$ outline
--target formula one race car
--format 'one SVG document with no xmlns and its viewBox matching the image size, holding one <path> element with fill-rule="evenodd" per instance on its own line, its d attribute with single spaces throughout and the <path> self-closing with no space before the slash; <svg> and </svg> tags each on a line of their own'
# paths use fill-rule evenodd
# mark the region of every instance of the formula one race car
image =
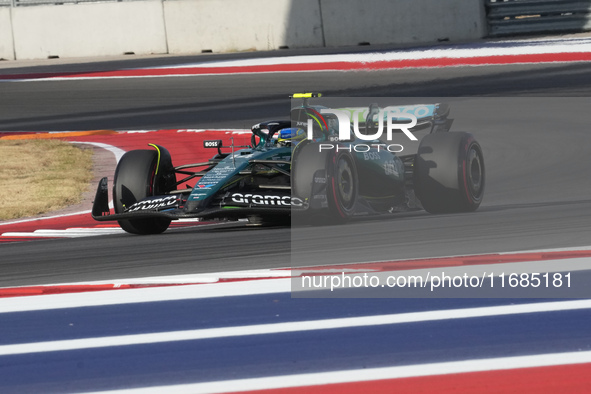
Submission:
<svg viewBox="0 0 591 394">
<path fill-rule="evenodd" d="M 463 132 L 450 132 L 449 105 L 435 104 L 380 108 L 375 103 L 364 108 L 334 110 L 323 106 L 310 104 L 309 99 L 321 95 L 308 93 L 291 96 L 303 99 L 303 103 L 292 108 L 290 120 L 268 121 L 253 125 L 251 143 L 249 147 L 223 146 L 222 140 L 204 141 L 204 148 L 217 149 L 217 154 L 208 162 L 173 166 L 171 155 L 164 147 L 151 144 L 153 150 L 135 150 L 125 153 L 117 165 L 114 177 L 113 195 L 114 213 L 110 212 L 108 204 L 108 185 L 106 176 L 100 181 L 92 211 L 93 218 L 98 221 L 116 220 L 125 231 L 136 234 L 157 234 L 165 231 L 173 220 L 188 218 L 231 220 L 247 219 L 253 223 L 281 222 L 288 223 L 294 217 L 322 217 L 334 222 L 343 222 L 355 217 L 384 214 L 422 208 L 431 213 L 476 211 L 482 201 L 485 182 L 485 169 L 481 147 L 471 134 Z M 392 131 L 400 131 L 413 138 L 415 132 L 422 130 L 428 132 L 419 142 L 417 154 L 401 154 L 401 145 L 390 144 L 381 137 L 384 123 L 388 125 L 388 139 Z M 184 189 L 178 187 L 196 179 L 194 186 Z M 352 124 L 345 123 L 343 114 L 348 112 L 352 120 Z M 232 152 L 221 152 L 229 147 Z"/>
</svg>

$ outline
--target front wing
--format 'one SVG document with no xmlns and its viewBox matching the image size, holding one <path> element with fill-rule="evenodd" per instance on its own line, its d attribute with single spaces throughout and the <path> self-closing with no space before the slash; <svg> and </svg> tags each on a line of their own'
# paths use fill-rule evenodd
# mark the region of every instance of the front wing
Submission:
<svg viewBox="0 0 591 394">
<path fill-rule="evenodd" d="M 101 221 L 129 220 L 147 218 L 167 218 L 173 220 L 192 218 L 215 218 L 246 217 L 250 215 L 281 215 L 286 216 L 291 214 L 292 206 L 270 205 L 261 206 L 253 203 L 245 203 L 241 206 L 233 205 L 227 205 L 220 203 L 216 206 L 212 206 L 193 212 L 187 211 L 183 208 L 169 208 L 165 210 L 149 209 L 143 209 L 121 213 L 112 213 L 109 207 L 108 196 L 108 178 L 104 176 L 99 183 L 95 197 L 92 210 L 92 216 L 94 220 Z M 162 197 L 172 197 L 175 195 L 170 195 Z"/>
</svg>

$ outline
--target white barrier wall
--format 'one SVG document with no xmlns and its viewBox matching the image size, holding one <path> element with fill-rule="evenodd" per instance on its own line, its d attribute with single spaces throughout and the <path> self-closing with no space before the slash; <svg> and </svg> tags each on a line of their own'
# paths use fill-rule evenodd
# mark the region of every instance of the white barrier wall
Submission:
<svg viewBox="0 0 591 394">
<path fill-rule="evenodd" d="M 16 56 L 19 59 L 47 58 L 48 56 L 71 57 L 120 55 L 130 51 L 136 54 L 167 53 L 161 1 L 129 2 L 99 3 L 75 5 L 67 4 L 61 5 L 14 7 L 12 17 Z"/>
<path fill-rule="evenodd" d="M 479 0 L 321 0 L 322 17 L 326 46 L 356 45 L 363 42 L 374 44 L 399 44 L 435 42 L 439 40 L 473 40 L 486 36 L 486 25 L 484 1 Z"/>
<path fill-rule="evenodd" d="M 0 58 L 39 59 L 55 56 L 64 57 L 109 56 L 132 52 L 136 54 L 193 54 L 205 51 L 222 52 L 257 50 L 272 50 L 281 48 L 350 46 L 366 42 L 372 44 L 398 44 L 429 43 L 443 40 L 458 41 L 479 39 L 486 35 L 485 0 L 225 0 L 144 0 L 141 1 L 29 6 L 0 7 Z"/>
<path fill-rule="evenodd" d="M 170 53 L 198 53 L 203 51 L 226 52 L 253 50 L 271 50 L 286 46 L 291 48 L 298 47 L 323 47 L 322 30 L 318 0 L 176 0 L 164 2 L 164 12 Z"/>
<path fill-rule="evenodd" d="M 0 7 L 0 59 L 10 60 L 14 60 L 14 53 L 12 32 L 11 17 L 10 13 L 11 11 L 9 7 Z"/>
</svg>

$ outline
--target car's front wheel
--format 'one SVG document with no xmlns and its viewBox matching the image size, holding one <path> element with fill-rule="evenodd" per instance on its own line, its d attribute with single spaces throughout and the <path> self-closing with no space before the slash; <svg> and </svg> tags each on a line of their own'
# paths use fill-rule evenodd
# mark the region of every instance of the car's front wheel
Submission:
<svg viewBox="0 0 591 394">
<path fill-rule="evenodd" d="M 331 157 L 329 157 L 329 162 L 327 165 L 328 180 L 327 178 L 327 200 L 329 208 L 332 217 L 340 221 L 346 221 L 352 217 L 355 211 L 358 195 L 358 180 L 357 171 L 354 158 L 349 152 L 337 152 Z"/>
<path fill-rule="evenodd" d="M 158 178 L 162 174 L 157 174 L 158 164 L 158 152 L 150 150 L 135 150 L 127 152 L 123 155 L 117 166 L 114 177 L 113 200 L 115 211 L 117 213 L 123 213 L 126 207 L 129 207 L 138 201 L 150 196 L 164 194 L 167 190 L 161 190 L 163 187 L 162 182 L 159 182 Z M 121 228 L 129 233 L 142 235 L 163 233 L 169 226 L 172 220 L 164 218 L 142 218 L 140 219 L 133 219 L 119 220 L 118 222 Z"/>
</svg>

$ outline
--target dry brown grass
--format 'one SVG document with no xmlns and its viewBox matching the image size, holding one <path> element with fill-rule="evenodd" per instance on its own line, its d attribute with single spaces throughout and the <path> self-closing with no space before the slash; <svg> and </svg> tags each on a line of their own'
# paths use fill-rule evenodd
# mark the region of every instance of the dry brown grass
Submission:
<svg viewBox="0 0 591 394">
<path fill-rule="evenodd" d="M 12 219 L 37 215 L 66 207 L 80 202 L 82 194 L 87 189 L 92 178 L 92 151 L 58 140 L 24 140 L 18 141 L 6 140 L 0 141 L 0 220 Z"/>
</svg>

